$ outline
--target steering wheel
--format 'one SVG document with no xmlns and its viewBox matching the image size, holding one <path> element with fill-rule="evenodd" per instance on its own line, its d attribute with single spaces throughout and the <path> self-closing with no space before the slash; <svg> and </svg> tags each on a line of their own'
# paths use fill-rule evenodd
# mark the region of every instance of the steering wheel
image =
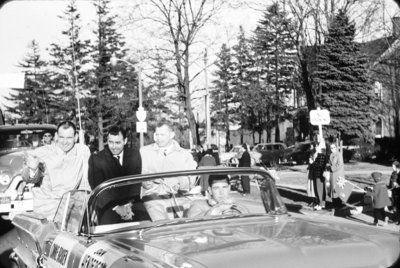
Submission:
<svg viewBox="0 0 400 268">
<path fill-rule="evenodd" d="M 228 204 L 224 203 L 220 203 L 210 208 L 205 214 L 205 216 L 227 215 L 237 215 L 247 213 L 249 212 L 248 208 L 247 208 L 242 205 L 234 203 Z"/>
</svg>

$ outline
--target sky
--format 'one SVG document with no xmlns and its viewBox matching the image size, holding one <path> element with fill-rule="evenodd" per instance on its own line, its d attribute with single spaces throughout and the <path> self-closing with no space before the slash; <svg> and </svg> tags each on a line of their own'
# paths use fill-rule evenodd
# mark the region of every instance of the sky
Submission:
<svg viewBox="0 0 400 268">
<path fill-rule="evenodd" d="M 5 102 L 4 95 L 9 95 L 9 89 L 5 86 L 9 82 L 18 83 L 18 81 L 5 81 L 11 77 L 21 77 L 16 74 L 21 71 L 17 66 L 28 50 L 28 44 L 34 39 L 38 42 L 45 59 L 47 49 L 50 43 L 56 43 L 60 41 L 60 31 L 65 28 L 62 20 L 57 17 L 63 13 L 69 1 L 45 0 L 38 0 L 32 1 L 22 0 L 7 2 L 0 10 L 0 107 L 4 107 Z M 237 37 L 239 26 L 243 26 L 246 33 L 252 31 L 261 17 L 261 7 L 267 5 L 269 0 L 229 0 L 230 7 L 222 11 L 218 18 L 204 31 L 208 36 L 208 40 L 213 40 L 212 46 L 207 43 L 197 45 L 200 52 L 208 47 L 209 61 L 210 63 L 223 42 L 229 43 Z M 126 35 L 127 47 L 139 47 L 136 49 L 146 49 L 153 40 L 149 38 L 149 33 L 148 29 L 136 27 L 121 27 L 120 29 Z M 84 31 L 89 31 L 93 25 L 94 11 L 90 0 L 78 1 L 78 8 L 81 14 L 81 21 Z M 381 0 L 388 4 L 382 14 L 389 18 L 398 9 L 393 0 Z M 146 4 L 146 0 L 114 0 L 113 2 L 117 8 L 128 3 L 141 2 Z M 200 75 L 193 84 L 194 88 L 199 87 L 204 87 L 204 76 Z M 204 67 L 200 59 L 194 69 L 201 71 Z"/>
<path fill-rule="evenodd" d="M 52 42 L 56 43 L 60 41 L 60 31 L 65 28 L 62 20 L 57 17 L 63 13 L 69 1 L 46 0 L 26 1 L 12 1 L 5 4 L 0 10 L 0 35 L 1 39 L 0 46 L 0 107 L 4 108 L 4 104 L 11 105 L 3 97 L 9 94 L 9 89 L 4 85 L 11 84 L 21 84 L 21 82 L 14 79 L 21 76 L 15 74 L 22 71 L 17 67 L 27 52 L 29 43 L 34 39 L 38 42 L 42 53 L 45 59 L 47 54 L 46 49 Z M 245 5 L 246 13 L 243 9 L 221 15 L 224 19 L 224 22 L 208 31 L 213 37 L 217 36 L 226 40 L 233 38 L 234 28 L 238 29 L 242 23 L 246 29 L 252 29 L 260 16 L 254 16 L 254 11 L 251 5 Z M 89 31 L 93 25 L 94 12 L 92 2 L 86 1 L 78 1 L 78 8 L 81 14 L 81 25 L 83 25 L 83 30 Z M 131 29 L 122 29 L 127 38 L 127 45 L 146 47 L 148 39 L 145 34 L 141 34 Z M 121 0 L 114 2 L 116 9 L 132 0 Z M 248 3 L 263 1 L 252 0 Z M 253 10 L 253 15 L 249 16 L 251 10 Z M 232 29 L 228 32 L 226 29 Z M 209 53 L 214 54 L 211 50 Z M 144 33 L 145 30 L 140 29 Z"/>
</svg>

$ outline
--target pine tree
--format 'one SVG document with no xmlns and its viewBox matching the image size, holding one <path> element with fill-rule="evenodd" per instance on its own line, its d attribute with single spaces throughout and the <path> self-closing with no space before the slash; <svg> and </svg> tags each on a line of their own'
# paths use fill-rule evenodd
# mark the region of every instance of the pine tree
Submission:
<svg viewBox="0 0 400 268">
<path fill-rule="evenodd" d="M 134 125 L 135 117 L 135 112 L 138 106 L 138 83 L 136 70 L 139 62 L 128 59 L 125 59 L 126 55 L 125 43 L 122 34 L 117 31 L 116 16 L 112 14 L 109 0 L 95 0 L 93 3 L 95 7 L 97 16 L 96 27 L 94 31 L 96 39 L 92 45 L 92 62 L 94 63 L 93 76 L 87 80 L 87 87 L 91 89 L 89 97 L 85 99 L 88 113 L 91 120 L 88 125 L 88 129 L 93 133 L 96 133 L 100 151 L 104 146 L 104 134 L 111 125 L 119 122 Z M 110 61 L 113 56 L 126 62 L 119 61 L 116 66 L 112 66 Z"/>
<path fill-rule="evenodd" d="M 278 142 L 280 137 L 279 128 L 279 122 L 287 116 L 288 105 L 285 102 L 285 97 L 291 94 L 296 85 L 293 81 L 295 81 L 296 73 L 296 48 L 292 36 L 294 29 L 293 24 L 285 12 L 281 10 L 279 4 L 275 3 L 267 8 L 262 20 L 259 21 L 258 26 L 255 31 L 254 43 L 254 47 L 258 77 L 262 89 L 265 90 L 264 94 L 267 107 L 266 113 L 267 117 L 267 130 L 268 136 L 271 125 L 275 126 L 275 138 Z M 258 104 L 257 107 L 263 107 Z"/>
<path fill-rule="evenodd" d="M 64 120 L 76 120 L 78 115 L 78 101 L 77 96 L 81 97 L 85 92 L 84 83 L 88 75 L 86 66 L 88 63 L 88 40 L 82 40 L 80 36 L 81 29 L 80 22 L 80 14 L 77 8 L 75 0 L 70 0 L 63 14 L 58 17 L 65 22 L 66 29 L 62 31 L 60 41 L 51 44 L 49 50 L 51 58 L 49 62 L 48 80 L 46 83 L 49 91 L 53 93 L 50 104 L 50 109 L 52 113 L 57 121 Z"/>
<path fill-rule="evenodd" d="M 214 74 L 216 78 L 213 82 L 214 88 L 211 92 L 211 98 L 213 101 L 211 107 L 211 111 L 215 114 L 213 114 L 212 118 L 214 122 L 224 122 L 224 129 L 226 133 L 226 148 L 229 148 L 230 140 L 230 131 L 229 126 L 231 121 L 232 122 L 234 118 L 233 103 L 232 80 L 232 57 L 230 49 L 225 43 L 221 47 L 220 51 L 217 55 L 217 60 L 215 64 L 217 68 Z"/>
<path fill-rule="evenodd" d="M 376 124 L 376 109 L 374 103 L 375 98 L 372 86 L 368 76 L 367 61 L 365 56 L 360 51 L 360 44 L 354 41 L 355 31 L 355 25 L 349 21 L 349 19 L 345 12 L 341 10 L 333 19 L 324 46 L 322 46 L 318 57 L 317 70 L 314 74 L 314 81 L 320 92 L 317 99 L 322 109 L 327 109 L 330 111 L 331 121 L 329 126 L 327 126 L 327 135 L 331 137 L 337 137 L 339 134 L 345 142 L 349 142 L 353 139 L 359 139 L 362 141 L 373 142 L 374 134 L 372 127 Z"/>
<path fill-rule="evenodd" d="M 234 97 L 233 99 L 234 103 L 235 110 L 235 114 L 238 115 L 238 119 L 241 125 L 241 131 L 240 142 L 243 143 L 244 131 L 246 129 L 248 129 L 249 124 L 248 120 L 249 116 L 249 108 L 247 105 L 250 96 L 249 93 L 251 85 L 253 79 L 252 74 L 253 59 L 251 57 L 251 53 L 249 40 L 246 37 L 244 31 L 240 26 L 238 38 L 238 43 L 233 47 L 232 82 L 232 89 Z"/>
<path fill-rule="evenodd" d="M 153 122 L 157 121 L 162 115 L 163 113 L 167 113 L 173 117 L 177 117 L 181 115 L 176 115 L 170 110 L 171 103 L 182 105 L 182 99 L 179 98 L 177 93 L 172 91 L 172 87 L 176 86 L 171 84 L 171 80 L 168 74 L 166 63 L 162 56 L 158 52 L 156 55 L 154 64 L 152 64 L 152 73 L 148 77 L 150 80 L 144 92 L 145 98 L 144 103 L 145 108 L 148 112 L 148 121 Z"/>
<path fill-rule="evenodd" d="M 7 108 L 10 113 L 20 115 L 19 122 L 24 123 L 49 123 L 49 112 L 48 108 L 49 104 L 49 96 L 44 84 L 46 63 L 42 60 L 41 61 L 39 44 L 34 39 L 29 45 L 29 51 L 20 64 L 17 66 L 22 69 L 25 74 L 25 79 L 24 88 L 20 89 L 14 89 L 14 93 L 10 93 L 10 97 L 6 97 L 7 100 L 14 102 L 17 106 L 7 107 Z"/>
</svg>

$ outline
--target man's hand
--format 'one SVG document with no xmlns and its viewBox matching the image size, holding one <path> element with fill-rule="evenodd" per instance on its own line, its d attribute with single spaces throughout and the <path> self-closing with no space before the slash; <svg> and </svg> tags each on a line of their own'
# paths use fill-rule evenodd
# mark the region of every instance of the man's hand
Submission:
<svg viewBox="0 0 400 268">
<path fill-rule="evenodd" d="M 119 205 L 114 207 L 113 210 L 114 211 L 119 215 L 121 216 L 121 219 L 125 220 L 125 221 L 134 219 L 133 218 L 134 214 L 132 211 L 132 205 L 131 203 L 127 203 L 127 204 L 120 206 Z"/>
</svg>

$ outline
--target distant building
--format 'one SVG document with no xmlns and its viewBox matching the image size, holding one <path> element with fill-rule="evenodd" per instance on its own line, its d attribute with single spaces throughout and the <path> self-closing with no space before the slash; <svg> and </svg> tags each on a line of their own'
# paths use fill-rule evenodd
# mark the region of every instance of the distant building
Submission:
<svg viewBox="0 0 400 268">
<path fill-rule="evenodd" d="M 375 93 L 380 102 L 379 109 L 379 120 L 376 125 L 375 132 L 377 138 L 390 137 L 398 136 L 400 133 L 394 133 L 399 131 L 400 119 L 400 94 L 399 90 L 400 80 L 400 17 L 396 17 L 392 19 L 393 25 L 393 30 L 391 36 L 381 38 L 368 42 L 364 43 L 363 51 L 369 59 L 371 76 L 373 80 Z"/>
</svg>

